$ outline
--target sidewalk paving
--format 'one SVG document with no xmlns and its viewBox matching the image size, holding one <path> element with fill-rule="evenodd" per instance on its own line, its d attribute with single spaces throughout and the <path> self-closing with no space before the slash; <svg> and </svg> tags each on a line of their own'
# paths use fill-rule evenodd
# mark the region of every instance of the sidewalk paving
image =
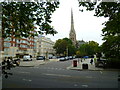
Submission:
<svg viewBox="0 0 120 90">
<path fill-rule="evenodd" d="M 77 61 L 77 67 L 73 67 L 73 63 L 72 61 L 72 65 L 68 67 L 67 68 L 67 69 L 74 70 L 78 70 L 82 71 L 82 70 L 95 71 L 99 71 L 106 70 L 111 71 L 112 70 L 116 71 L 120 71 L 120 69 L 107 69 L 95 67 L 95 63 L 93 62 L 92 66 L 90 62 L 91 59 L 87 59 L 83 60 L 82 61 L 81 63 L 80 59 L 78 63 L 78 59 L 76 59 Z M 88 69 L 83 69 L 82 64 L 88 64 Z"/>
<path fill-rule="evenodd" d="M 23 67 L 32 67 L 41 65 L 49 63 L 55 61 L 59 61 L 56 59 L 50 59 L 45 61 L 43 60 L 39 60 L 27 61 L 20 61 L 20 65 L 18 66 Z"/>
</svg>

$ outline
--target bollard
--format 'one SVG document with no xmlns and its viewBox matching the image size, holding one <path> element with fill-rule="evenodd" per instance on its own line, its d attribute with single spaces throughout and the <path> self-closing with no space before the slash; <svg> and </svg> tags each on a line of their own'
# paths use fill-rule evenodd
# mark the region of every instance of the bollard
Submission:
<svg viewBox="0 0 120 90">
<path fill-rule="evenodd" d="M 88 64 L 82 64 L 82 69 L 88 69 Z"/>
</svg>

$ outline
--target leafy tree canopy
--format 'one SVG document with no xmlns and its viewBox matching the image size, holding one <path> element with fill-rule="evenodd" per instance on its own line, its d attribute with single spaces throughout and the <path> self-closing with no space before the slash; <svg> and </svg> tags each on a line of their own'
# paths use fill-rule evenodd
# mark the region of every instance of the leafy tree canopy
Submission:
<svg viewBox="0 0 120 90">
<path fill-rule="evenodd" d="M 66 54 L 70 55 L 74 55 L 75 54 L 75 50 L 76 50 L 74 46 L 75 45 L 73 45 L 71 40 L 67 38 L 62 38 L 64 39 L 58 39 L 55 44 L 54 47 L 56 49 L 56 53 L 59 54 L 68 55 Z"/>
<path fill-rule="evenodd" d="M 119 43 L 120 39 L 120 2 L 119 0 L 115 0 L 115 2 L 99 2 L 99 0 L 96 0 L 96 2 L 79 2 L 79 6 L 81 7 L 82 6 L 86 7 L 86 10 L 90 11 L 94 10 L 95 12 L 94 16 L 101 17 L 101 16 L 106 17 L 108 17 L 108 21 L 107 21 L 103 23 L 105 26 L 102 30 L 104 38 L 103 37 L 104 42 L 102 46 L 102 49 L 106 56 L 106 57 L 115 59 L 115 58 L 119 59 L 120 57 L 120 41 Z M 80 10 L 83 11 L 83 9 Z"/>
<path fill-rule="evenodd" d="M 67 44 L 72 44 L 72 41 L 71 40 L 67 38 L 63 38 L 63 40 L 65 40 L 69 43 Z"/>
<path fill-rule="evenodd" d="M 0 3 L 2 4 L 2 33 L 4 34 L 1 36 L 5 38 L 10 36 L 13 35 L 15 37 L 25 37 L 34 36 L 38 34 L 39 33 L 40 34 L 53 34 L 53 35 L 58 32 L 52 28 L 50 24 L 52 21 L 50 20 L 51 18 L 52 13 L 57 9 L 55 8 L 58 8 L 59 3 L 58 1 L 54 1 L 48 2 L 45 0 L 43 1 L 45 2 L 4 2 Z M 37 32 L 32 33 L 34 32 L 32 31 L 34 31 L 36 26 L 40 27 L 39 28 L 39 30 L 37 34 Z"/>
<path fill-rule="evenodd" d="M 85 55 L 89 56 L 92 56 L 98 52 L 98 46 L 99 48 L 98 44 L 99 45 L 97 42 L 93 41 L 90 41 L 86 43 L 81 45 L 79 48 L 80 54 L 80 56 L 87 56 Z"/>
</svg>

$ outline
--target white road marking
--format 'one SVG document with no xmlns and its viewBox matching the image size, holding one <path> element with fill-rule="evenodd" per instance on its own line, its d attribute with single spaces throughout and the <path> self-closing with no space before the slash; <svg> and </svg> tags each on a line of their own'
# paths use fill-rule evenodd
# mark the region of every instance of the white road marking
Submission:
<svg viewBox="0 0 120 90">
<path fill-rule="evenodd" d="M 49 67 L 45 67 L 42 69 L 47 69 L 58 70 L 64 70 L 66 69 L 59 68 Z"/>
<path fill-rule="evenodd" d="M 91 76 L 86 76 L 86 78 L 94 78 Z"/>
<path fill-rule="evenodd" d="M 42 69 L 46 69 L 59 70 L 65 70 L 65 69 L 52 67 L 45 67 L 41 68 L 37 66 L 35 67 L 29 67 L 32 68 L 37 68 Z M 23 73 L 25 72 L 20 72 Z"/>
<path fill-rule="evenodd" d="M 74 86 L 79 86 L 76 84 L 74 84 Z"/>
<path fill-rule="evenodd" d="M 54 68 L 57 69 L 59 68 Z"/>
<path fill-rule="evenodd" d="M 82 87 L 88 87 L 88 85 L 82 85 Z"/>
<path fill-rule="evenodd" d="M 33 80 L 28 80 L 31 82 Z"/>
<path fill-rule="evenodd" d="M 23 79 L 24 81 L 28 81 L 31 82 L 32 80 L 27 79 Z"/>
<path fill-rule="evenodd" d="M 102 74 L 102 71 L 99 72 Z"/>
<path fill-rule="evenodd" d="M 31 72 L 18 72 L 21 73 L 29 74 Z"/>
<path fill-rule="evenodd" d="M 57 76 L 68 77 L 72 77 L 69 75 L 67 75 L 55 74 L 43 73 L 45 75 L 53 76 Z"/>
</svg>

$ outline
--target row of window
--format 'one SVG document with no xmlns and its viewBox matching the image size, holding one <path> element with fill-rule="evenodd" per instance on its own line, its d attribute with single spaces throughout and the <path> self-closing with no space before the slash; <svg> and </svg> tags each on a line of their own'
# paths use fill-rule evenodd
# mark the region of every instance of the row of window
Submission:
<svg viewBox="0 0 120 90">
<path fill-rule="evenodd" d="M 11 50 L 8 48 L 4 48 L 4 52 L 9 52 Z M 24 52 L 24 50 L 17 50 L 17 52 L 20 51 L 20 52 Z M 12 49 L 12 52 L 15 52 L 15 49 Z M 32 51 L 31 50 L 31 52 L 32 52 Z"/>
<path fill-rule="evenodd" d="M 20 47 L 24 48 L 28 48 L 28 45 L 20 45 Z"/>
<path fill-rule="evenodd" d="M 29 48 L 29 46 L 28 45 L 24 45 L 20 44 L 20 47 L 17 43 L 16 46 L 17 47 Z M 4 47 L 11 47 L 11 43 L 7 42 L 4 42 Z M 48 45 L 41 45 L 43 46 L 39 45 L 39 47 L 47 48 L 45 47 L 52 48 L 53 46 L 52 45 L 48 47 Z M 13 47 L 15 47 L 15 43 L 13 43 Z M 35 46 L 37 45 L 35 44 L 30 44 Z M 36 47 L 33 48 L 36 49 Z"/>
<path fill-rule="evenodd" d="M 4 48 L 5 53 L 6 52 L 9 52 L 10 49 L 8 48 Z"/>
<path fill-rule="evenodd" d="M 11 47 L 12 45 L 10 45 L 12 44 L 8 42 L 4 42 L 4 47 Z M 20 43 L 20 47 L 26 48 L 30 48 L 29 47 L 28 45 L 21 45 Z M 13 44 L 13 47 L 15 47 L 15 43 L 12 43 Z M 19 47 L 18 43 L 17 45 L 16 43 L 16 47 Z M 35 46 L 34 48 L 36 48 Z"/>
<path fill-rule="evenodd" d="M 25 40 L 20 40 L 13 38 L 13 40 L 12 39 L 11 37 L 7 37 L 7 38 L 3 40 L 5 41 L 16 41 L 18 43 L 25 43 L 29 44 L 29 41 Z M 31 41 L 35 41 L 37 40 L 32 39 L 28 39 Z M 31 43 L 31 42 L 30 41 L 30 43 Z"/>
<path fill-rule="evenodd" d="M 11 47 L 11 43 L 5 42 L 4 43 L 4 47 Z"/>
</svg>

